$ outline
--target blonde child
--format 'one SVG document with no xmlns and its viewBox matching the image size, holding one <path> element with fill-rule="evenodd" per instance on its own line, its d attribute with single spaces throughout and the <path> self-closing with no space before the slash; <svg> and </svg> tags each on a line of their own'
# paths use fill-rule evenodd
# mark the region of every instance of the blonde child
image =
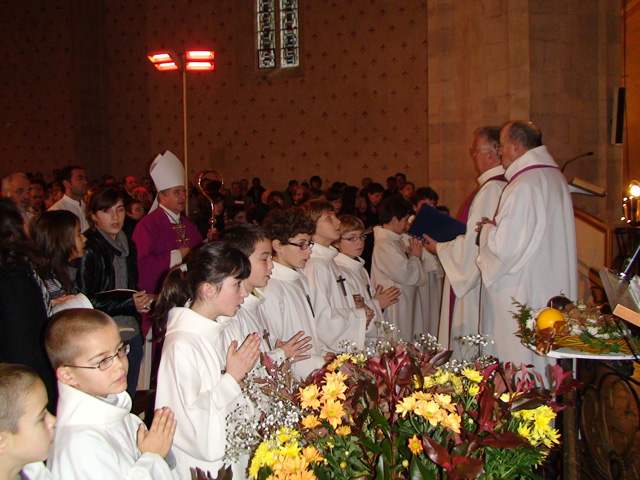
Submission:
<svg viewBox="0 0 640 480">
<path fill-rule="evenodd" d="M 334 259 L 339 253 L 331 244 L 340 238 L 340 222 L 336 217 L 334 207 L 329 202 L 321 200 L 310 200 L 303 205 L 304 213 L 315 223 L 316 229 L 311 239 L 315 245 L 310 258 L 304 268 L 304 274 L 309 283 L 314 310 L 325 313 L 318 316 L 317 326 L 321 341 L 334 352 L 340 352 L 342 343 L 346 341 L 354 342 L 357 347 L 363 348 L 365 343 L 365 334 L 375 313 L 372 309 L 365 305 L 362 297 L 355 297 Z"/>
<path fill-rule="evenodd" d="M 59 398 L 57 414 L 58 418 L 54 444 L 47 463 L 55 475 L 65 480 L 178 479 L 179 475 L 171 448 L 176 425 L 171 409 L 165 408 L 156 411 L 149 431 L 138 417 L 130 413 L 132 399 L 126 391 L 129 346 L 123 342 L 116 322 L 105 313 L 91 309 L 69 309 L 53 316 L 45 332 L 45 346 L 58 380 Z"/>
<path fill-rule="evenodd" d="M 48 396 L 45 385 L 34 370 L 24 365 L 0 363 L 0 480 L 24 479 L 29 480 L 45 480 L 54 478 L 44 464 L 53 440 L 56 418 L 47 411 Z"/>
<path fill-rule="evenodd" d="M 243 253 L 220 242 L 213 242 L 200 247 L 191 254 L 186 263 L 170 271 L 164 283 L 156 308 L 156 320 L 161 330 L 166 331 L 158 373 L 156 404 L 169 406 L 174 410 L 178 425 L 176 432 L 174 447 L 178 461 L 183 469 L 184 480 L 191 480 L 190 469 L 199 468 L 216 476 L 223 463 L 226 446 L 225 433 L 227 415 L 237 407 L 248 402 L 242 394 L 240 383 L 255 364 L 259 354 L 260 338 L 256 332 L 248 335 L 241 346 L 234 340 L 227 350 L 223 345 L 224 326 L 217 321 L 218 316 L 234 316 L 247 294 L 243 281 L 249 276 L 251 267 L 248 259 Z M 241 461 L 233 465 L 233 479 L 245 478 L 246 465 Z"/>
<path fill-rule="evenodd" d="M 381 332 L 379 328 L 380 322 L 384 320 L 383 311 L 389 306 L 397 303 L 400 292 L 399 288 L 393 286 L 383 290 L 382 286 L 378 285 L 374 288 L 371 283 L 364 261 L 360 256 L 364 248 L 366 236 L 364 232 L 365 228 L 361 219 L 351 215 L 339 215 L 340 227 L 340 238 L 333 243 L 340 253 L 335 257 L 335 261 L 352 292 L 364 299 L 365 304 L 369 306 L 375 313 L 372 326 L 367 331 L 367 340 L 375 340 Z"/>
</svg>

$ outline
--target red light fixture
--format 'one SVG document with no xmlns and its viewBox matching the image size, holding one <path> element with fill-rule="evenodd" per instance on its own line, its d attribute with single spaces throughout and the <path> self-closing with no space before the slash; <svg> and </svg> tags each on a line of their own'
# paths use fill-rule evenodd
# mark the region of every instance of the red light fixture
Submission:
<svg viewBox="0 0 640 480">
<path fill-rule="evenodd" d="M 162 52 L 150 55 L 148 55 L 148 58 L 156 68 L 160 71 L 164 71 L 179 70 L 179 65 L 175 58 L 169 53 Z"/>
<path fill-rule="evenodd" d="M 212 62 L 204 61 L 188 61 L 186 64 L 186 70 L 193 71 L 210 71 L 214 70 L 214 65 Z"/>
<path fill-rule="evenodd" d="M 212 63 L 215 57 L 215 52 L 211 51 L 203 51 L 189 50 L 191 51 L 186 51 L 185 56 L 186 56 L 186 60 L 191 61 L 206 61 Z"/>
</svg>

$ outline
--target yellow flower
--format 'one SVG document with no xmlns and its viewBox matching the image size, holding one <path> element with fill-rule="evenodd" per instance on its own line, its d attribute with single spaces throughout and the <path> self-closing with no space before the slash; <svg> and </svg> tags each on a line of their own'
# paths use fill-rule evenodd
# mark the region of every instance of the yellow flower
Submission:
<svg viewBox="0 0 640 480">
<path fill-rule="evenodd" d="M 422 400 L 429 401 L 433 399 L 433 395 L 430 393 L 422 391 L 418 391 L 413 394 L 413 395 L 416 400 Z"/>
<path fill-rule="evenodd" d="M 329 372 L 333 372 L 339 368 L 341 364 L 337 359 L 334 359 L 332 362 L 327 365 L 327 369 Z"/>
<path fill-rule="evenodd" d="M 313 446 L 307 446 L 302 450 L 302 454 L 308 463 L 319 463 L 324 459 L 317 449 Z"/>
<path fill-rule="evenodd" d="M 302 470 L 291 474 L 286 478 L 289 480 L 316 480 L 316 477 L 317 478 L 313 472 L 313 471 L 306 470 Z"/>
<path fill-rule="evenodd" d="M 316 409 L 320 407 L 320 401 L 319 399 L 320 393 L 317 385 L 311 384 L 303 389 L 299 387 L 299 397 L 301 401 L 301 406 L 303 409 L 308 408 Z"/>
<path fill-rule="evenodd" d="M 423 387 L 424 389 L 428 389 L 432 387 L 436 384 L 435 381 L 434 376 L 428 376 L 424 378 L 424 382 Z"/>
<path fill-rule="evenodd" d="M 288 457 L 278 462 L 274 466 L 274 472 L 278 475 L 283 472 L 286 475 L 290 475 L 296 473 L 306 470 L 308 464 L 306 459 L 300 455 L 295 457 Z"/>
<path fill-rule="evenodd" d="M 450 381 L 451 377 L 449 372 L 445 371 L 441 371 L 436 375 L 435 382 L 438 384 L 442 385 Z"/>
<path fill-rule="evenodd" d="M 423 452 L 423 448 L 421 439 L 419 439 L 414 433 L 414 436 L 408 440 L 408 447 L 411 452 L 415 455 L 417 455 Z"/>
<path fill-rule="evenodd" d="M 468 387 L 467 391 L 470 396 L 476 396 L 479 392 L 480 388 L 477 384 L 473 384 Z"/>
<path fill-rule="evenodd" d="M 406 459 L 405 458 L 402 462 L 403 469 L 404 468 L 408 468 L 409 464 L 409 461 Z"/>
<path fill-rule="evenodd" d="M 336 431 L 337 434 L 342 436 L 346 436 L 351 434 L 351 429 L 349 426 L 345 425 L 344 425 L 337 428 Z"/>
<path fill-rule="evenodd" d="M 291 439 L 299 438 L 299 432 L 296 431 L 287 427 L 283 427 L 276 431 L 275 436 L 276 434 L 276 439 L 279 443 L 283 444 Z"/>
<path fill-rule="evenodd" d="M 433 417 L 435 413 L 439 411 L 440 409 L 439 405 L 433 401 L 419 401 L 414 408 L 414 413 L 417 415 L 427 419 Z"/>
<path fill-rule="evenodd" d="M 483 377 L 481 373 L 475 369 L 469 368 L 464 368 L 461 372 L 463 376 L 472 381 L 476 383 L 480 383 L 483 379 Z"/>
<path fill-rule="evenodd" d="M 347 467 L 347 463 L 343 461 L 343 462 L 340 463 L 340 468 L 342 469 L 346 469 Z"/>
<path fill-rule="evenodd" d="M 279 455 L 285 457 L 294 457 L 299 455 L 301 449 L 299 446 L 298 442 L 294 440 L 295 441 L 288 442 L 280 447 L 278 451 Z"/>
<path fill-rule="evenodd" d="M 451 405 L 451 396 L 447 394 L 439 394 L 439 393 L 434 395 L 434 399 L 438 405 L 450 411 L 451 411 L 455 410 L 455 406 Z M 450 409 L 453 408 L 453 410 Z"/>
<path fill-rule="evenodd" d="M 336 371 L 338 372 L 329 372 L 325 374 L 324 380 L 328 383 L 333 381 L 338 382 L 344 382 L 348 379 L 347 375 L 340 371 Z"/>
<path fill-rule="evenodd" d="M 322 387 L 322 400 L 334 400 L 341 399 L 345 401 L 346 397 L 344 393 L 347 389 L 347 386 L 341 381 L 336 380 L 332 378 Z"/>
<path fill-rule="evenodd" d="M 320 425 L 320 421 L 319 421 L 317 416 L 315 415 L 307 415 L 307 416 L 303 418 L 301 424 L 302 422 L 303 427 L 310 430 Z"/>
<path fill-rule="evenodd" d="M 460 429 L 461 417 L 456 413 L 451 413 L 445 417 L 447 418 L 441 419 L 441 423 L 443 426 L 448 428 L 456 433 L 460 433 Z"/>
<path fill-rule="evenodd" d="M 402 399 L 396 406 L 396 413 L 401 413 L 404 418 L 407 413 L 413 411 L 415 407 L 416 403 L 416 398 L 412 395 Z"/>
<path fill-rule="evenodd" d="M 419 389 L 421 385 L 419 376 L 417 375 L 413 375 L 414 387 L 415 389 Z"/>
<path fill-rule="evenodd" d="M 320 412 L 320 419 L 326 419 L 334 429 L 343 422 L 342 421 L 341 417 L 345 414 L 342 403 L 338 401 L 332 400 L 327 400 L 325 404 L 322 408 Z"/>
</svg>

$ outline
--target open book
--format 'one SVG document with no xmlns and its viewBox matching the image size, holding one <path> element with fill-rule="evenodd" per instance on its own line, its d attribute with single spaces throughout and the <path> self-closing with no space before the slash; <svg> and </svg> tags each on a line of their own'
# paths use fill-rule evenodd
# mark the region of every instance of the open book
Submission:
<svg viewBox="0 0 640 480">
<path fill-rule="evenodd" d="M 422 241 L 427 241 L 421 236 L 425 233 L 432 238 L 439 242 L 445 242 L 453 240 L 458 236 L 466 234 L 466 226 L 465 224 L 427 204 L 424 204 L 416 216 L 407 233 Z"/>
<path fill-rule="evenodd" d="M 93 309 L 93 306 L 89 300 L 84 294 L 81 293 L 76 295 L 72 298 L 63 303 L 58 304 L 52 308 L 52 313 L 55 314 L 63 310 L 79 308 Z"/>
</svg>

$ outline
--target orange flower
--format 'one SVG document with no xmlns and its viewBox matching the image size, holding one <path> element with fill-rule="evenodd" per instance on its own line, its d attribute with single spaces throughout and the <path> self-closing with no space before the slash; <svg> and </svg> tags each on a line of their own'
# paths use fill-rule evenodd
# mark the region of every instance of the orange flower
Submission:
<svg viewBox="0 0 640 480">
<path fill-rule="evenodd" d="M 344 425 L 337 428 L 336 431 L 337 434 L 342 436 L 346 436 L 351 434 L 351 429 L 349 426 L 345 425 Z"/>
<path fill-rule="evenodd" d="M 334 400 L 341 399 L 345 401 L 346 397 L 344 393 L 347 389 L 347 386 L 342 382 L 334 379 L 330 379 L 322 388 L 322 400 Z"/>
<path fill-rule="evenodd" d="M 302 453 L 303 457 L 307 460 L 308 463 L 318 463 L 324 460 L 324 459 L 317 449 L 313 446 L 310 446 L 303 448 Z"/>
<path fill-rule="evenodd" d="M 414 433 L 414 436 L 408 440 L 408 447 L 413 454 L 417 455 L 424 451 L 423 450 L 422 441 Z"/>
<path fill-rule="evenodd" d="M 303 409 L 308 408 L 316 409 L 320 407 L 320 401 L 319 399 L 320 393 L 317 385 L 311 384 L 304 388 L 299 388 L 299 397 L 301 401 L 301 406 Z"/>
<path fill-rule="evenodd" d="M 327 400 L 327 401 L 320 411 L 320 419 L 326 419 L 334 429 L 343 422 L 341 418 L 345 414 L 342 403 L 338 401 L 332 400 Z"/>
<path fill-rule="evenodd" d="M 301 424 L 302 422 L 303 427 L 310 430 L 320 425 L 320 421 L 319 421 L 317 416 L 315 415 L 307 415 L 307 416 L 303 418 Z"/>
</svg>

